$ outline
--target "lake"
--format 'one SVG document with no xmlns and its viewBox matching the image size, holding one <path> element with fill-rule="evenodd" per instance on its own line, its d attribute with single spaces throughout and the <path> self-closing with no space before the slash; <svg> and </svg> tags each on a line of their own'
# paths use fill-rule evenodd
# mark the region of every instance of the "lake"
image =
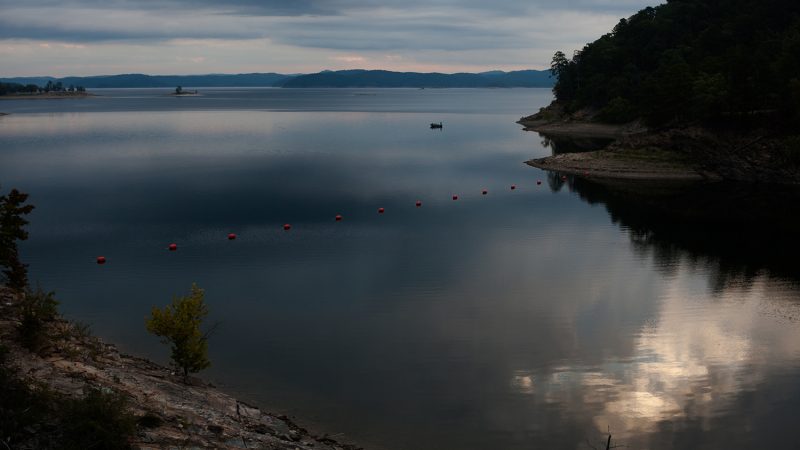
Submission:
<svg viewBox="0 0 800 450">
<path fill-rule="evenodd" d="M 13 186 L 31 194 L 30 239 L 20 247 L 32 281 L 56 293 L 65 316 L 90 324 L 95 333 L 125 351 L 166 363 L 168 350 L 144 330 L 150 309 L 188 292 L 193 281 L 206 290 L 211 323 L 220 323 L 210 342 L 211 367 L 200 376 L 268 410 L 296 416 L 300 423 L 374 449 L 509 449 L 602 447 L 609 429 L 615 442 L 633 449 L 787 448 L 798 445 L 795 430 L 800 402 L 800 280 L 798 224 L 789 215 L 800 197 L 790 188 L 739 185 L 659 186 L 608 184 L 545 173 L 522 162 L 572 148 L 523 130 L 514 121 L 551 101 L 547 89 L 200 89 L 201 96 L 176 98 L 159 89 L 98 90 L 92 99 L 2 101 L 0 123 L 0 181 L 4 193 Z M 443 130 L 429 129 L 429 123 L 442 121 Z"/>
</svg>

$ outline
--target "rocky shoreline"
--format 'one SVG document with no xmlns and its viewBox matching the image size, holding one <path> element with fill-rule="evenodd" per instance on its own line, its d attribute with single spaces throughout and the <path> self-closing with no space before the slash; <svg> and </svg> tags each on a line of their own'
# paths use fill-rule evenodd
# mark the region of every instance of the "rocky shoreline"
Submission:
<svg viewBox="0 0 800 450">
<path fill-rule="evenodd" d="M 360 447 L 339 442 L 326 436 L 316 435 L 299 426 L 285 416 L 274 415 L 239 400 L 196 378 L 184 383 L 183 378 L 169 369 L 142 358 L 123 354 L 116 347 L 88 334 L 75 324 L 59 317 L 47 325 L 47 334 L 53 337 L 42 351 L 34 353 L 23 348 L 15 339 L 19 318 L 17 308 L 20 294 L 2 286 L 0 290 L 0 343 L 8 352 L 8 360 L 20 378 L 28 385 L 43 387 L 59 396 L 79 398 L 88 387 L 118 393 L 127 398 L 130 411 L 137 418 L 149 417 L 149 426 L 138 426 L 129 444 L 135 449 L 216 448 L 220 449 L 355 450 Z M 37 429 L 32 427 L 27 444 L 14 448 L 37 448 Z"/>
<path fill-rule="evenodd" d="M 613 141 L 605 149 L 588 152 L 559 154 L 527 161 L 529 165 L 546 170 L 603 179 L 673 180 L 682 181 L 702 180 L 713 181 L 725 180 L 779 184 L 800 184 L 800 136 L 790 136 L 767 129 L 744 131 L 711 129 L 695 125 L 650 131 L 637 122 L 619 125 L 598 123 L 591 112 L 580 112 L 567 116 L 552 104 L 535 115 L 521 118 L 518 122 L 527 131 L 534 131 L 546 136 L 577 139 L 586 138 L 607 138 Z"/>
</svg>

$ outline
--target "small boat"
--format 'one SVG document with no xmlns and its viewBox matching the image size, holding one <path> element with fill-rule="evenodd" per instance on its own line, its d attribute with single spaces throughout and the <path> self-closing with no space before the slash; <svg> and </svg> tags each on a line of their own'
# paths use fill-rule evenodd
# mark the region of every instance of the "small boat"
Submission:
<svg viewBox="0 0 800 450">
<path fill-rule="evenodd" d="M 438 123 L 431 123 L 430 126 L 431 129 L 442 129 L 443 127 L 442 121 Z"/>
</svg>

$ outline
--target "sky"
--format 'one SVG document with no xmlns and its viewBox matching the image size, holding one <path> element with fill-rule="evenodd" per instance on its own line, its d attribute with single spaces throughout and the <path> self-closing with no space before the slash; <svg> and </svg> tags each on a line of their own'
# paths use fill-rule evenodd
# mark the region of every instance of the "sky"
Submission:
<svg viewBox="0 0 800 450">
<path fill-rule="evenodd" d="M 570 53 L 611 30 L 621 17 L 627 17 L 644 7 L 659 2 L 652 0 L 429 0 L 225 0 L 0 0 L 0 77 L 92 75 L 126 73 L 171 74 L 244 73 L 258 72 L 303 73 L 354 68 L 447 73 L 464 71 L 546 69 L 556 49 Z"/>
</svg>

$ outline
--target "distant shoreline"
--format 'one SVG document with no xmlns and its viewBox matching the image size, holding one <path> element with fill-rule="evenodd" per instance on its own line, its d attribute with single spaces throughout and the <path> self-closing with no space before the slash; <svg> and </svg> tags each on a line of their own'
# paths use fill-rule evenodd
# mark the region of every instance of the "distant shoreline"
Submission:
<svg viewBox="0 0 800 450">
<path fill-rule="evenodd" d="M 49 92 L 51 93 L 39 94 L 12 94 L 0 96 L 0 100 L 15 100 L 24 99 L 28 100 L 51 99 L 61 99 L 80 98 L 93 97 L 97 95 L 87 92 L 73 93 L 67 92 L 63 93 L 59 92 L 60 93 Z"/>
<path fill-rule="evenodd" d="M 55 83 L 60 82 L 64 86 L 82 86 L 88 89 L 109 88 L 129 88 L 134 87 L 149 88 L 184 86 L 199 87 L 290 87 L 297 88 L 352 87 L 361 88 L 376 87 L 443 88 L 456 87 L 469 88 L 514 87 L 542 87 L 551 88 L 554 82 L 549 70 L 533 70 L 493 71 L 473 73 L 399 72 L 384 70 L 372 70 L 354 69 L 301 74 L 257 73 L 233 74 L 176 75 L 123 74 L 114 75 L 55 77 L 0 77 L 0 82 L 26 85 L 31 84 L 42 86 L 49 82 Z"/>
</svg>

